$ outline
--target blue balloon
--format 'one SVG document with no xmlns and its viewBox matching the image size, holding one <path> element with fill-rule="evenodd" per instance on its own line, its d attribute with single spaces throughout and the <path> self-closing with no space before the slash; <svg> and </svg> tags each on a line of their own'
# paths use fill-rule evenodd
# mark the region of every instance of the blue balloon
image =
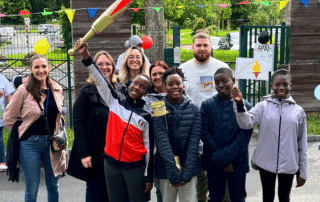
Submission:
<svg viewBox="0 0 320 202">
<path fill-rule="evenodd" d="M 320 85 L 318 85 L 315 89 L 314 94 L 317 99 L 320 100 Z"/>
</svg>

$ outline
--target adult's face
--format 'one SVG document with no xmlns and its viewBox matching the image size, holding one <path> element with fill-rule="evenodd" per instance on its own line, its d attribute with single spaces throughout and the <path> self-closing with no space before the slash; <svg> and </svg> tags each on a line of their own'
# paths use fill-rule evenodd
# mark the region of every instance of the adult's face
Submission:
<svg viewBox="0 0 320 202">
<path fill-rule="evenodd" d="M 161 88 L 163 85 L 162 76 L 165 71 L 165 69 L 161 66 L 156 66 L 152 68 L 151 73 L 151 80 L 155 88 L 158 89 L 156 88 Z"/>
<path fill-rule="evenodd" d="M 103 54 L 99 56 L 96 62 L 96 63 L 102 72 L 105 77 L 109 80 L 113 70 L 113 67 L 111 62 L 106 55 Z"/>
<path fill-rule="evenodd" d="M 136 49 L 132 49 L 129 56 L 127 60 L 127 65 L 129 68 L 129 70 L 140 70 L 141 72 L 141 69 L 143 62 L 142 56 L 140 52 Z"/>
<path fill-rule="evenodd" d="M 212 46 L 209 40 L 210 39 L 204 38 L 196 38 L 192 46 L 192 51 L 193 49 L 195 59 L 200 62 L 204 62 L 208 60 L 209 59 L 212 48 Z"/>
<path fill-rule="evenodd" d="M 29 67 L 30 71 L 39 82 L 45 82 L 48 76 L 50 69 L 50 68 L 46 59 L 42 58 L 40 58 L 35 60 L 34 60 L 31 67 L 30 68 Z"/>
</svg>

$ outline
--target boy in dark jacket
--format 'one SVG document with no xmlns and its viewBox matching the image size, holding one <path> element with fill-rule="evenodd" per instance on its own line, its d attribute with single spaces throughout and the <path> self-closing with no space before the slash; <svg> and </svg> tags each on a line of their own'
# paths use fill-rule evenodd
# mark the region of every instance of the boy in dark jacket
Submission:
<svg viewBox="0 0 320 202">
<path fill-rule="evenodd" d="M 245 183 L 246 175 L 249 171 L 248 158 L 248 146 L 252 132 L 252 130 L 244 130 L 239 128 L 233 108 L 233 103 L 231 97 L 231 93 L 235 80 L 230 69 L 226 68 L 221 68 L 216 71 L 214 78 L 215 84 L 218 94 L 204 101 L 201 106 L 202 130 L 202 136 L 201 138 L 204 144 L 204 150 L 202 158 L 202 166 L 207 171 L 208 177 L 208 184 L 211 202 L 223 201 L 226 185 L 226 180 L 228 180 L 228 186 L 231 199 L 232 202 L 244 202 L 246 196 Z M 245 104 L 248 109 L 251 109 L 251 105 L 245 100 Z"/>
<path fill-rule="evenodd" d="M 87 66 L 101 97 L 105 103 L 104 104 L 109 107 L 109 115 L 106 138 L 106 144 L 104 149 L 105 165 L 105 173 L 108 192 L 110 202 L 125 202 L 130 201 L 141 202 L 145 202 L 145 192 L 149 192 L 152 188 L 153 176 L 153 142 L 154 142 L 152 125 L 151 114 L 145 107 L 145 101 L 141 99 L 148 91 L 152 84 L 148 76 L 141 74 L 136 76 L 129 87 L 128 96 L 116 91 L 103 75 L 101 71 L 96 65 L 92 59 L 87 49 L 87 44 L 83 43 L 80 52 L 83 58 L 83 63 Z"/>
<path fill-rule="evenodd" d="M 201 171 L 201 167 L 198 155 L 198 151 L 201 134 L 201 115 L 197 106 L 187 97 L 183 95 L 184 90 L 184 86 L 183 82 L 184 78 L 183 72 L 179 69 L 174 67 L 167 70 L 163 75 L 163 80 L 167 93 L 167 94 L 163 99 L 168 114 L 160 116 L 155 112 L 153 119 L 155 136 L 155 140 L 157 148 L 155 167 L 156 174 L 160 181 L 160 186 L 163 202 L 175 202 L 179 195 L 179 201 L 188 202 L 192 202 L 196 201 L 196 177 Z"/>
</svg>

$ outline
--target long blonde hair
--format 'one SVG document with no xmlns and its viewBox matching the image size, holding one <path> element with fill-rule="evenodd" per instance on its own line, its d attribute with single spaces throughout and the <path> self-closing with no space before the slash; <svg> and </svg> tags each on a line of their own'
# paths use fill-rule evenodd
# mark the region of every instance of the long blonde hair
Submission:
<svg viewBox="0 0 320 202">
<path fill-rule="evenodd" d="M 116 81 L 115 71 L 116 69 L 115 63 L 111 55 L 109 54 L 105 51 L 102 50 L 97 53 L 96 54 L 93 59 L 96 62 L 98 58 L 102 55 L 105 55 L 110 61 L 112 65 L 112 72 L 110 76 L 110 79 L 111 83 L 115 83 Z M 95 84 L 91 75 L 89 73 L 89 76 L 87 80 L 86 81 L 90 83 L 95 85 Z"/>
<path fill-rule="evenodd" d="M 121 83 L 126 84 L 127 84 L 130 78 L 129 66 L 128 68 L 127 63 L 128 57 L 129 57 L 132 50 L 132 49 L 136 49 L 137 50 L 141 53 L 143 61 L 143 65 L 142 63 L 140 74 L 144 74 L 148 76 L 149 76 L 149 68 L 147 64 L 145 55 L 144 54 L 140 48 L 136 46 L 133 46 L 128 49 L 127 50 L 124 55 L 120 64 L 120 68 L 118 77 Z"/>
</svg>

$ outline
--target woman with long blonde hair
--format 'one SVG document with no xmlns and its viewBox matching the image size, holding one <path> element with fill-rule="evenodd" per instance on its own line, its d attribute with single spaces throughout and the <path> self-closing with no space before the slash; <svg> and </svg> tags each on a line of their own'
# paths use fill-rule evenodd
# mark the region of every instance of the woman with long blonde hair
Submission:
<svg viewBox="0 0 320 202">
<path fill-rule="evenodd" d="M 136 46 L 132 46 L 126 51 L 124 56 L 121 62 L 120 67 L 119 74 L 118 78 L 121 83 L 127 85 L 125 86 L 129 87 L 136 75 L 143 74 L 149 76 L 149 68 L 147 64 L 145 55 L 144 54 L 140 48 Z"/>
</svg>

